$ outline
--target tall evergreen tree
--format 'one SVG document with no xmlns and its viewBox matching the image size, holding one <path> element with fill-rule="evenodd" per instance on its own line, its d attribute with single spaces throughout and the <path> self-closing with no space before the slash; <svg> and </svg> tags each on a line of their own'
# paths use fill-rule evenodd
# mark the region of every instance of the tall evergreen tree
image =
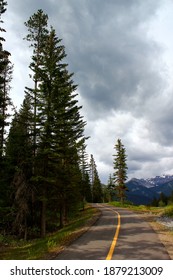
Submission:
<svg viewBox="0 0 173 280">
<path fill-rule="evenodd" d="M 40 68 L 39 73 L 42 81 L 39 86 L 40 90 L 40 98 L 39 117 L 43 126 L 40 127 L 40 134 L 41 132 L 40 143 L 40 155 L 42 154 L 44 158 L 43 162 L 46 164 L 46 172 L 55 168 L 57 174 L 56 178 L 50 178 L 56 187 L 57 195 L 59 198 L 60 209 L 61 225 L 63 224 L 63 217 L 67 210 L 67 202 L 71 203 L 68 197 L 72 198 L 71 194 L 75 192 L 74 187 L 72 190 L 73 182 L 79 173 L 78 158 L 78 151 L 84 138 L 84 129 L 85 123 L 80 115 L 79 111 L 81 107 L 77 105 L 78 101 L 76 99 L 76 85 L 73 84 L 72 75 L 74 74 L 69 74 L 67 68 L 67 64 L 62 62 L 66 55 L 64 46 L 60 44 L 61 40 L 56 35 L 55 31 L 52 27 L 43 50 L 42 64 Z M 47 182 L 48 176 L 52 176 L 50 171 L 50 175 L 42 173 Z"/>
<path fill-rule="evenodd" d="M 5 138 L 6 128 L 9 124 L 8 119 L 9 114 L 8 113 L 9 106 L 11 105 L 11 100 L 9 96 L 10 84 L 12 77 L 12 67 L 9 59 L 10 53 L 3 48 L 3 43 L 5 40 L 1 35 L 0 40 L 0 161 L 2 165 L 2 159 L 5 141 Z M 1 19 L 6 10 L 7 2 L 3 0 L 1 0 L 0 3 L 0 21 L 1 25 L 3 23 L 2 19 Z M 2 33 L 6 32 L 1 26 L 0 28 L 0 32 Z M 2 167 L 1 165 L 1 169 L 2 171 Z"/>
<path fill-rule="evenodd" d="M 48 16 L 40 9 L 30 17 L 28 21 L 24 23 L 28 30 L 28 33 L 25 39 L 30 42 L 30 46 L 33 51 L 32 60 L 29 66 L 32 72 L 30 76 L 33 80 L 34 84 L 33 88 L 26 88 L 27 92 L 26 92 L 31 101 L 33 114 L 32 126 L 33 146 L 33 176 L 35 177 L 37 176 L 36 171 L 36 159 L 38 144 L 40 136 L 40 123 L 38 119 L 38 107 L 40 102 L 39 95 L 39 85 L 42 81 L 40 77 L 39 72 L 42 56 L 42 50 L 45 44 L 46 39 L 48 35 Z M 45 232 L 45 222 L 41 222 L 41 235 L 44 236 Z M 45 200 L 43 197 L 42 202 L 42 213 L 44 213 L 45 204 Z M 44 216 L 44 214 L 41 215 Z M 34 185 L 34 180 L 33 183 Z"/>
<path fill-rule="evenodd" d="M 92 202 L 102 202 L 103 200 L 103 194 L 102 190 L 101 181 L 100 181 L 98 173 L 97 168 L 93 155 L 91 155 L 90 162 L 90 176 L 91 184 L 92 198 Z"/>
<path fill-rule="evenodd" d="M 22 106 L 19 112 L 15 114 L 12 122 L 7 141 L 6 150 L 6 156 L 8 164 L 8 175 L 10 179 L 12 188 L 11 189 L 11 197 L 13 197 L 13 203 L 12 201 L 13 211 L 13 218 L 14 220 L 12 224 L 14 232 L 18 235 L 22 237 L 27 238 L 28 221 L 29 214 L 31 217 L 32 213 L 31 212 L 32 206 L 30 202 L 31 200 L 32 189 L 30 180 L 32 175 L 32 149 L 33 147 L 31 135 L 31 123 L 32 115 L 29 100 L 25 98 Z"/>
<path fill-rule="evenodd" d="M 115 195 L 115 193 L 114 180 L 111 174 L 110 173 L 108 181 L 107 188 L 109 195 L 109 200 L 112 201 L 112 200 Z"/>
<path fill-rule="evenodd" d="M 83 206 L 85 203 L 85 201 L 90 202 L 92 202 L 91 185 L 89 175 L 90 170 L 89 167 L 88 158 L 88 154 L 86 152 L 86 145 L 84 142 L 81 147 L 80 153 L 79 158 L 80 156 L 80 161 L 81 179 L 81 188 L 82 198 L 84 203 Z"/>
<path fill-rule="evenodd" d="M 72 78 L 73 74 L 69 74 L 66 64 L 62 62 L 66 56 L 64 46 L 60 44 L 62 40 L 57 37 L 54 28 L 48 30 L 47 25 L 48 17 L 40 10 L 31 17 L 29 21 L 25 24 L 28 28 L 29 33 L 26 40 L 31 41 L 31 46 L 34 47 L 34 53 L 30 67 L 34 73 L 35 85 L 34 91 L 28 89 L 29 97 L 34 93 L 34 98 L 32 97 L 34 109 L 34 143 L 36 148 L 33 173 L 33 179 L 38 189 L 41 203 L 41 235 L 45 237 L 46 231 L 46 217 L 48 197 L 50 202 L 51 197 L 57 197 L 59 207 L 61 226 L 66 215 L 68 202 L 77 197 L 75 190 L 78 194 L 80 189 L 73 185 L 79 181 L 78 151 L 81 141 L 84 137 L 84 129 L 85 123 L 80 115 L 79 111 L 81 107 L 77 105 L 78 101 L 76 99 L 76 85 L 74 85 Z"/>
<path fill-rule="evenodd" d="M 118 139 L 116 144 L 115 145 L 116 154 L 112 156 L 114 156 L 114 163 L 113 161 L 115 171 L 113 175 L 114 176 L 114 180 L 115 188 L 117 196 L 120 200 L 123 205 L 124 202 L 125 197 L 126 199 L 126 194 L 127 188 L 125 182 L 127 178 L 127 169 L 126 158 L 127 160 L 126 152 L 124 146 L 121 141 L 121 139 Z"/>
<path fill-rule="evenodd" d="M 33 88 L 27 88 L 26 86 L 27 93 L 30 97 L 32 103 L 33 109 L 33 142 L 34 144 L 33 149 L 34 157 L 36 154 L 37 144 L 37 140 L 39 132 L 39 126 L 37 118 L 37 110 L 39 102 L 39 96 L 38 98 L 39 91 L 38 86 L 41 81 L 39 74 L 39 72 L 41 61 L 41 56 L 42 50 L 45 45 L 45 42 L 49 31 L 48 30 L 48 15 L 44 14 L 44 12 L 40 9 L 30 17 L 28 21 L 24 23 L 28 30 L 28 33 L 25 39 L 29 42 L 30 42 L 30 47 L 31 47 L 33 51 L 32 60 L 29 67 L 32 71 L 30 76 L 33 80 L 34 84 Z"/>
<path fill-rule="evenodd" d="M 1 32 L 0 39 L 0 215 L 1 225 L 4 224 L 4 231 L 10 228 L 10 223 L 8 218 L 9 214 L 10 201 L 9 196 L 10 196 L 9 179 L 9 175 L 6 166 L 7 164 L 5 154 L 5 147 L 7 135 L 7 128 L 9 125 L 9 111 L 11 103 L 10 94 L 10 84 L 12 77 L 12 67 L 11 63 L 9 59 L 10 53 L 4 49 L 4 41 L 5 41 L 4 37 L 5 29 L 1 26 L 3 26 L 3 22 L 2 17 L 6 11 L 7 2 L 3 0 L 0 0 L 0 34 Z"/>
</svg>

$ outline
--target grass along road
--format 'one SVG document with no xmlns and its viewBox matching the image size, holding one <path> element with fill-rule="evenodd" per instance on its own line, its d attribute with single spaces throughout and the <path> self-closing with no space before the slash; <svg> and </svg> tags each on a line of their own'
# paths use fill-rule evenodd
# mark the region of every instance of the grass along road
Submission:
<svg viewBox="0 0 173 280">
<path fill-rule="evenodd" d="M 84 211 L 81 211 L 77 217 L 71 222 L 63 228 L 52 234 L 46 236 L 46 238 L 40 239 L 42 238 L 27 241 L 14 239 L 8 236 L 4 237 L 0 235 L 0 260 L 30 260 L 53 259 L 57 253 L 86 231 L 98 218 L 100 214 L 99 210 L 91 207 L 87 207 Z"/>
</svg>

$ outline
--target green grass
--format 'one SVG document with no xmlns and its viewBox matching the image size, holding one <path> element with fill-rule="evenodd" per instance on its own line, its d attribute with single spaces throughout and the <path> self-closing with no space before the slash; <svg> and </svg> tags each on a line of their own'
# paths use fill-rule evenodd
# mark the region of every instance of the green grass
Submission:
<svg viewBox="0 0 173 280">
<path fill-rule="evenodd" d="M 63 245 L 68 244 L 69 241 L 75 238 L 77 231 L 89 221 L 92 217 L 98 213 L 98 210 L 91 208 L 93 207 L 89 207 L 80 212 L 76 218 L 75 218 L 67 225 L 62 229 L 50 235 L 49 235 L 42 239 L 37 239 L 29 241 L 20 240 L 16 240 L 8 237 L 7 238 L 0 236 L 0 260 L 34 260 L 51 258 Z"/>
<path fill-rule="evenodd" d="M 112 201 L 114 202 L 110 202 L 109 204 L 116 207 L 127 208 L 131 210 L 139 212 L 148 213 L 157 214 L 155 215 L 163 214 L 166 209 L 166 207 L 155 207 L 144 205 L 134 205 L 130 203 L 126 202 L 122 205 L 120 202 Z"/>
<path fill-rule="evenodd" d="M 164 207 L 164 211 L 163 211 L 162 215 L 166 216 L 171 217 L 173 218 L 173 204 L 171 205 L 167 205 L 169 206 Z"/>
</svg>

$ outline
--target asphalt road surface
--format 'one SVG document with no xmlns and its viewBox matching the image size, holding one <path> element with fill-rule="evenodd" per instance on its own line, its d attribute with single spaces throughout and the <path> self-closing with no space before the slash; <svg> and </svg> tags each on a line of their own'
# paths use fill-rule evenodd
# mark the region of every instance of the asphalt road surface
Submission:
<svg viewBox="0 0 173 280">
<path fill-rule="evenodd" d="M 125 209 L 111 207 L 103 204 L 97 204 L 93 206 L 100 208 L 102 213 L 99 219 L 89 230 L 76 240 L 62 252 L 57 255 L 56 259 L 63 260 L 111 260 L 169 260 L 170 258 L 164 246 L 160 241 L 157 234 L 153 230 L 148 223 L 139 216 L 133 212 Z"/>
</svg>

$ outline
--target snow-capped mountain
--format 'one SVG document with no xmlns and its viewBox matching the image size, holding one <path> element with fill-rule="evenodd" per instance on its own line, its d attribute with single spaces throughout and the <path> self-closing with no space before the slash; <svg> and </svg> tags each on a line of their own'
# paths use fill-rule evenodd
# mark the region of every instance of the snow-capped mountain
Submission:
<svg viewBox="0 0 173 280">
<path fill-rule="evenodd" d="M 157 176 L 152 178 L 142 179 L 135 179 L 137 178 L 130 179 L 137 182 L 145 187 L 150 188 L 162 185 L 162 184 L 167 183 L 171 181 L 173 181 L 173 175 L 163 175 L 161 176 Z"/>
<path fill-rule="evenodd" d="M 161 176 L 157 176 L 153 178 L 143 179 L 138 179 L 134 178 L 128 181 L 126 184 L 128 188 L 129 192 L 127 192 L 128 201 L 129 200 L 136 204 L 150 204 L 154 198 L 158 198 L 161 192 L 165 194 L 166 196 L 170 196 L 173 191 L 173 175 L 163 175 Z"/>
</svg>

